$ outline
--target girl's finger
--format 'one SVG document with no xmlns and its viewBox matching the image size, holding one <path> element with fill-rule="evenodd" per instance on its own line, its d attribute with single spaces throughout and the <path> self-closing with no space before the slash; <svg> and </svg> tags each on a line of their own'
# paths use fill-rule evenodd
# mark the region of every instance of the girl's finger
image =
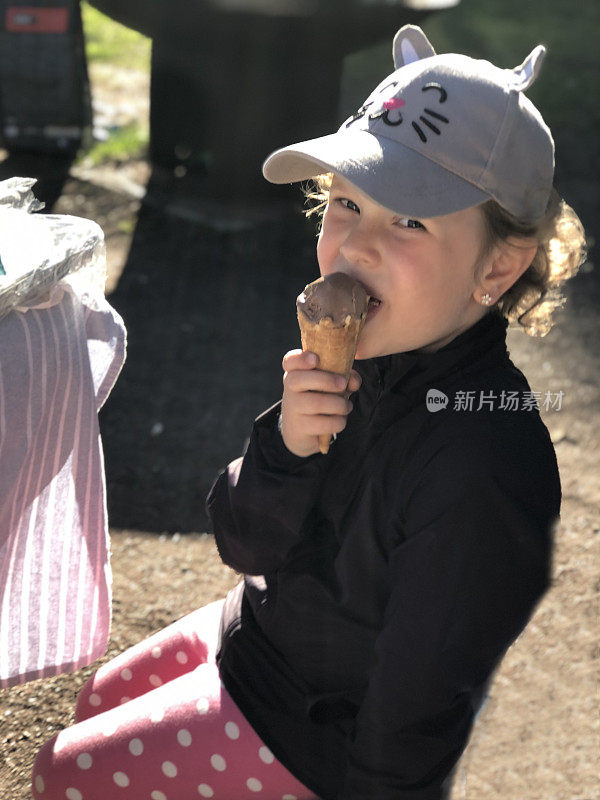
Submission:
<svg viewBox="0 0 600 800">
<path fill-rule="evenodd" d="M 353 407 L 352 403 L 342 395 L 336 394 L 317 392 L 305 392 L 298 400 L 295 407 L 295 412 L 301 415 L 323 415 L 344 416 L 350 413 Z"/>
<path fill-rule="evenodd" d="M 310 351 L 304 351 L 297 349 L 286 352 L 281 363 L 284 371 L 305 370 L 314 369 L 318 363 L 318 356 Z"/>
<path fill-rule="evenodd" d="M 362 383 L 362 379 L 359 373 L 352 369 L 350 376 L 348 384 L 348 390 L 351 392 L 356 392 L 360 387 Z"/>
<path fill-rule="evenodd" d="M 295 369 L 297 370 L 287 371 L 284 377 L 284 384 L 287 390 L 298 392 L 309 391 L 331 393 L 335 394 L 344 392 L 347 384 L 344 377 L 336 374 L 314 369 Z"/>
</svg>

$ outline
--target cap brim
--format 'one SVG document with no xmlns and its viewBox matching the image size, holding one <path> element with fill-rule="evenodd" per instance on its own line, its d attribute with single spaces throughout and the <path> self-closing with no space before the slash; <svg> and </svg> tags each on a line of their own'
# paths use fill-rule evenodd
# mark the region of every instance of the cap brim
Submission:
<svg viewBox="0 0 600 800">
<path fill-rule="evenodd" d="M 306 180 L 331 171 L 345 178 L 378 203 L 400 214 L 423 218 L 440 216 L 481 204 L 491 198 L 488 194 L 412 149 L 398 143 L 362 130 L 341 132 L 294 144 L 276 151 L 267 158 L 263 166 L 263 175 L 269 181 L 276 184 L 292 183 Z"/>
</svg>

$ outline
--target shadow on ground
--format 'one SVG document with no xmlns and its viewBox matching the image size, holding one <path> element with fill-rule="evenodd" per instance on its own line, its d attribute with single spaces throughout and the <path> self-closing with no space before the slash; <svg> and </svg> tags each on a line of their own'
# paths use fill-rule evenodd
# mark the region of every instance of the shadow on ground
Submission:
<svg viewBox="0 0 600 800">
<path fill-rule="evenodd" d="M 253 419 L 281 396 L 281 358 L 287 350 L 300 345 L 294 306 L 296 295 L 317 273 L 314 245 L 315 222 L 303 219 L 300 200 L 278 219 L 235 230 L 216 230 L 191 214 L 169 213 L 162 202 L 152 202 L 161 189 L 151 181 L 146 202 L 142 206 L 126 266 L 110 302 L 122 316 L 128 329 L 128 357 L 123 371 L 100 417 L 106 464 L 109 515 L 112 527 L 150 531 L 204 531 L 208 523 L 204 509 L 205 497 L 219 470 L 241 453 Z M 236 228 L 230 217 L 222 227 Z"/>
</svg>

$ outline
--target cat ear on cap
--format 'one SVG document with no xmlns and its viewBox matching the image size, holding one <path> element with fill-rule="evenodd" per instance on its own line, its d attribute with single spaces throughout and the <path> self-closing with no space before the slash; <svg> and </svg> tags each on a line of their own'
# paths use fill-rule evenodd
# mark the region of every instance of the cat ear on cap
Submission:
<svg viewBox="0 0 600 800">
<path fill-rule="evenodd" d="M 523 62 L 520 66 L 516 67 L 512 70 L 514 77 L 512 84 L 517 91 L 525 91 L 535 80 L 539 73 L 546 54 L 546 48 L 542 45 L 538 45 Z"/>
<path fill-rule="evenodd" d="M 435 50 L 420 27 L 412 25 L 405 25 L 395 34 L 393 45 L 393 54 L 395 70 L 415 61 L 430 57 L 436 55 Z"/>
</svg>

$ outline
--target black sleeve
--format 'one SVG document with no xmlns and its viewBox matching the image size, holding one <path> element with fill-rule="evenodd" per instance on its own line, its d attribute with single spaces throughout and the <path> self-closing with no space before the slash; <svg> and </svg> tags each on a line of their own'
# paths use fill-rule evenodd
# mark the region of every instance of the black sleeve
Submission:
<svg viewBox="0 0 600 800">
<path fill-rule="evenodd" d="M 207 510 L 212 522 L 217 546 L 222 560 L 236 570 L 251 575 L 268 574 L 279 567 L 290 549 L 301 537 L 303 525 L 317 497 L 323 470 L 328 462 L 328 457 L 318 454 L 305 458 L 294 455 L 286 447 L 277 426 L 280 410 L 280 402 L 258 417 L 254 424 L 248 447 L 244 456 L 232 462 L 217 479 L 208 495 Z"/>
<path fill-rule="evenodd" d="M 383 627 L 376 643 L 376 657 L 366 694 L 358 713 L 353 739 L 350 745 L 347 783 L 341 796 L 345 800 L 441 800 L 444 783 L 465 747 L 476 709 L 477 698 L 507 648 L 522 631 L 549 581 L 552 527 L 560 508 L 560 486 L 552 452 L 544 451 L 547 466 L 511 463 L 495 454 L 465 453 L 465 441 L 447 442 L 425 462 L 405 504 L 399 540 L 390 558 L 390 594 Z"/>
</svg>

